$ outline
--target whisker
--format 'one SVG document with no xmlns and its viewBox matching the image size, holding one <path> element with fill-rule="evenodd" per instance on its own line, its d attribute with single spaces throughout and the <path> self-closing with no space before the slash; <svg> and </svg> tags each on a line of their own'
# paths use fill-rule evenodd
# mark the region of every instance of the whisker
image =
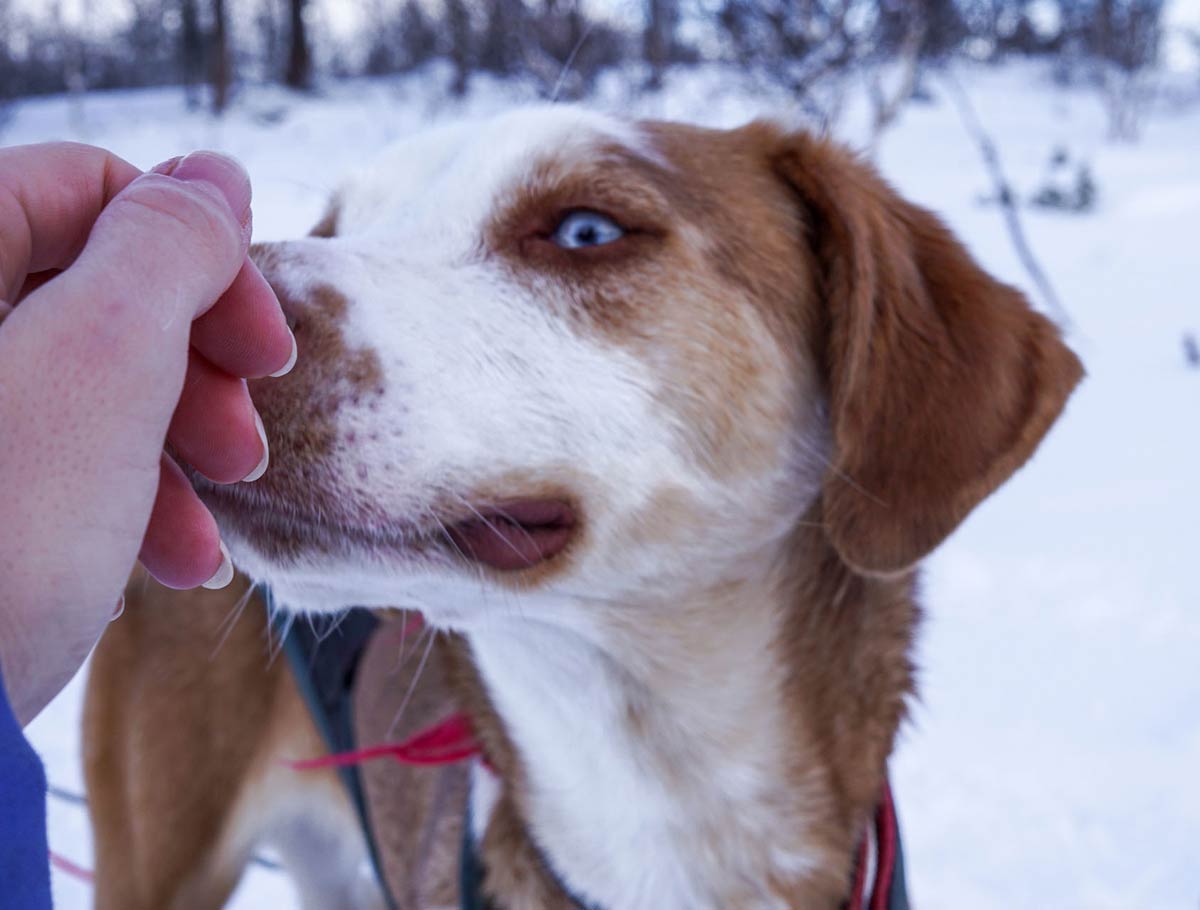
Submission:
<svg viewBox="0 0 1200 910">
<path fill-rule="evenodd" d="M 234 629 L 242 617 L 255 589 L 254 582 L 248 582 L 247 589 L 230 610 L 219 625 L 218 630 L 220 637 L 209 656 L 209 661 L 212 662 L 227 642 Z"/>
<path fill-rule="evenodd" d="M 327 628 L 322 633 L 318 633 L 313 625 L 311 614 L 310 616 L 310 627 L 313 628 L 313 633 L 316 638 L 318 645 L 324 642 L 330 637 L 338 631 L 350 612 L 349 610 L 342 610 L 331 616 L 322 617 L 328 620 Z"/>
<path fill-rule="evenodd" d="M 435 641 L 435 635 L 431 634 L 411 682 L 387 732 L 386 737 L 391 738 L 394 734 L 408 706 L 426 666 Z"/>
<path fill-rule="evenodd" d="M 288 635 L 291 631 L 296 618 L 296 613 L 289 613 L 283 623 L 279 633 L 277 645 L 272 643 L 271 629 L 275 626 L 273 622 L 268 623 L 268 667 L 272 667 L 282 652 L 284 643 Z"/>
<path fill-rule="evenodd" d="M 394 674 L 402 668 L 405 660 L 405 650 L 407 642 L 407 630 L 413 610 L 404 607 L 401 622 L 400 644 L 398 650 L 398 655 L 395 663 L 390 673 Z"/>
<path fill-rule="evenodd" d="M 864 487 L 852 477 L 839 468 L 826 454 L 819 449 L 808 438 L 800 437 L 796 440 L 805 453 L 813 457 L 834 474 L 838 478 L 855 490 L 882 507 L 887 507 L 888 503 L 878 497 Z"/>
</svg>

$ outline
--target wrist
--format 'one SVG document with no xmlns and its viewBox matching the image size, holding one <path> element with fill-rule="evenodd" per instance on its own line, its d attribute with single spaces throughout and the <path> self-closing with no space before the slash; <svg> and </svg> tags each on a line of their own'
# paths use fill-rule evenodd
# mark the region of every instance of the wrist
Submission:
<svg viewBox="0 0 1200 910">
<path fill-rule="evenodd" d="M 30 677 L 27 655 L 28 651 L 24 636 L 12 611 L 0 603 L 0 689 L 19 725 L 23 727 L 31 721 L 37 712 L 33 707 L 25 683 Z"/>
<path fill-rule="evenodd" d="M 92 621 L 82 621 L 68 609 L 46 598 L 37 602 L 36 617 L 31 610 L 22 609 L 20 600 L 0 600 L 0 681 L 15 719 L 23 727 L 30 723 L 65 686 L 79 669 L 103 630 L 107 617 L 96 626 Z"/>
</svg>

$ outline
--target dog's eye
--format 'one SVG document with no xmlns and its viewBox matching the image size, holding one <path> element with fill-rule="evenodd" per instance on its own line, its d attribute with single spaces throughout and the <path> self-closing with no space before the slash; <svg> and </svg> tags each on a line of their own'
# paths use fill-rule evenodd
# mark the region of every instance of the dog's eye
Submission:
<svg viewBox="0 0 1200 910">
<path fill-rule="evenodd" d="M 624 229 L 611 219 L 597 212 L 588 210 L 577 210 L 568 213 L 557 226 L 550 238 L 555 244 L 564 249 L 571 250 L 605 245 L 621 239 L 625 234 Z"/>
</svg>

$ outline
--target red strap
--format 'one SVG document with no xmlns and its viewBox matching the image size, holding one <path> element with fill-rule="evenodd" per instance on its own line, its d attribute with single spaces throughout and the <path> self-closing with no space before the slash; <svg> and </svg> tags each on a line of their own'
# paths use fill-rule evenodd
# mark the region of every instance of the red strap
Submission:
<svg viewBox="0 0 1200 910">
<path fill-rule="evenodd" d="M 51 866 L 83 882 L 90 884 L 94 883 L 94 874 L 89 870 L 50 850 L 49 859 Z"/>
<path fill-rule="evenodd" d="M 450 765 L 483 754 L 466 714 L 457 713 L 399 743 L 382 745 L 309 759 L 285 761 L 286 766 L 299 771 L 333 767 L 343 767 L 387 757 L 403 764 L 418 766 Z M 894 804 L 889 783 L 885 780 L 876 812 L 874 828 L 876 851 L 875 873 L 868 910 L 888 910 L 891 899 L 891 887 L 897 859 L 897 828 Z M 870 841 L 869 834 L 860 843 L 850 898 L 848 905 L 849 910 L 863 910 Z"/>
<path fill-rule="evenodd" d="M 450 716 L 438 723 L 418 732 L 403 742 L 376 746 L 309 759 L 284 761 L 287 766 L 299 771 L 333 767 L 343 767 L 387 757 L 405 765 L 428 766 L 452 764 L 480 755 L 481 750 L 466 714 L 459 713 Z"/>
<path fill-rule="evenodd" d="M 848 910 L 862 910 L 865 890 L 866 874 L 869 857 L 869 845 L 867 837 L 863 837 L 860 842 L 855 868 L 854 877 L 851 895 L 847 905 Z"/>
<path fill-rule="evenodd" d="M 879 805 L 876 812 L 875 829 L 877 848 L 877 866 L 869 910 L 888 910 L 891 899 L 891 887 L 895 870 L 897 855 L 897 825 L 894 805 L 889 782 L 885 779 Z"/>
</svg>

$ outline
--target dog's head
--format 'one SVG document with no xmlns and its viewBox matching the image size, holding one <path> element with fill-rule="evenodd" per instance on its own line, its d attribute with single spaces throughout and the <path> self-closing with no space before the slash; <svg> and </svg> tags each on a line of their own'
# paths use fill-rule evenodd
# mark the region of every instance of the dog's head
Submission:
<svg viewBox="0 0 1200 910">
<path fill-rule="evenodd" d="M 480 615 L 478 592 L 522 592 L 522 609 L 535 610 L 546 592 L 612 602 L 637 589 L 670 593 L 722 582 L 772 554 L 800 521 L 820 521 L 841 559 L 862 573 L 892 573 L 910 568 L 1032 453 L 1081 374 L 1079 363 L 1018 292 L 987 277 L 933 215 L 900 199 L 871 169 L 826 141 L 760 123 L 726 133 L 663 123 L 625 123 L 563 107 L 518 111 L 488 122 L 441 129 L 398 146 L 342 186 L 312 238 L 258 248 L 256 256 L 293 320 L 301 357 L 293 374 L 252 387 L 271 442 L 272 467 L 258 483 L 206 490 L 237 560 L 298 608 L 398 604 L 412 597 L 436 622 L 469 623 Z"/>
</svg>

